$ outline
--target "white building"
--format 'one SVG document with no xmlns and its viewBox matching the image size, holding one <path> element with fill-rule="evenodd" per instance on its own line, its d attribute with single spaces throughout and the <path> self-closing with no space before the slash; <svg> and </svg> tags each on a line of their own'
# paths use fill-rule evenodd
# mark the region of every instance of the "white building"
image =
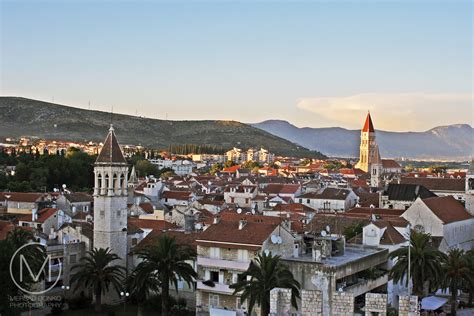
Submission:
<svg viewBox="0 0 474 316">
<path fill-rule="evenodd" d="M 319 211 L 346 211 L 353 207 L 357 204 L 358 200 L 358 196 L 350 189 L 329 188 L 325 188 L 318 192 L 311 192 L 298 196 L 295 200 L 295 202 L 308 206 Z"/>
</svg>

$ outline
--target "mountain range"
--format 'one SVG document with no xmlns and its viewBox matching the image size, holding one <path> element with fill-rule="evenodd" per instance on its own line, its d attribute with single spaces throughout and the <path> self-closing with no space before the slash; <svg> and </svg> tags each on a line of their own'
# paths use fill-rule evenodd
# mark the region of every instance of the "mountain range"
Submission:
<svg viewBox="0 0 474 316">
<path fill-rule="evenodd" d="M 99 142 L 104 140 L 112 121 L 120 144 L 129 144 L 140 145 L 152 148 L 167 149 L 169 145 L 191 144 L 202 145 L 209 145 L 229 149 L 235 146 L 244 149 L 251 147 L 259 148 L 263 147 L 278 155 L 323 158 L 321 153 L 309 150 L 301 146 L 249 125 L 234 121 L 203 120 L 199 121 L 176 121 L 152 119 L 135 116 L 109 113 L 100 111 L 81 109 L 63 105 L 18 97 L 0 97 L 0 138 L 11 137 L 37 137 L 43 139 L 86 142 L 91 141 Z"/>
<path fill-rule="evenodd" d="M 468 124 L 451 125 L 436 127 L 424 132 L 393 132 L 376 130 L 376 141 L 379 146 L 382 157 L 391 158 L 402 158 L 432 160 L 467 160 L 474 154 L 474 129 Z M 342 157 L 358 157 L 360 140 L 360 130 L 350 130 L 338 127 L 324 128 L 311 128 L 307 127 L 299 128 L 284 120 L 269 120 L 251 125 L 305 147 L 313 150 L 317 150 L 329 156 Z"/>
</svg>

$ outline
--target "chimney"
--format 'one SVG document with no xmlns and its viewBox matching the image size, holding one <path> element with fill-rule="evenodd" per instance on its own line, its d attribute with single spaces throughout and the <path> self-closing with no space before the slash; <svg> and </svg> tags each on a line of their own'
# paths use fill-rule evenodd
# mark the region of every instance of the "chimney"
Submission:
<svg viewBox="0 0 474 316">
<path fill-rule="evenodd" d="M 242 219 L 243 220 L 239 220 L 239 225 L 238 229 L 241 230 L 244 228 L 247 223 L 247 221 Z"/>
<path fill-rule="evenodd" d="M 215 216 L 213 220 L 213 224 L 218 224 L 220 221 L 220 216 Z"/>
<path fill-rule="evenodd" d="M 33 209 L 32 210 L 32 221 L 34 222 L 37 218 L 37 209 L 35 208 Z"/>
</svg>

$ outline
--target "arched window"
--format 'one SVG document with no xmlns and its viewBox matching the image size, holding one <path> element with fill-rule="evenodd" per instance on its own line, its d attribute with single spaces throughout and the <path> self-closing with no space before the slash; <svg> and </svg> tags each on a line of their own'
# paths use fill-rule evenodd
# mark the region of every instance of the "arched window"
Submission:
<svg viewBox="0 0 474 316">
<path fill-rule="evenodd" d="M 109 175 L 110 174 L 106 174 L 105 177 L 105 187 L 108 188 L 110 183 L 109 180 L 110 182 Z"/>
<path fill-rule="evenodd" d="M 97 177 L 98 181 L 98 188 L 102 188 L 102 176 L 100 173 Z"/>
</svg>

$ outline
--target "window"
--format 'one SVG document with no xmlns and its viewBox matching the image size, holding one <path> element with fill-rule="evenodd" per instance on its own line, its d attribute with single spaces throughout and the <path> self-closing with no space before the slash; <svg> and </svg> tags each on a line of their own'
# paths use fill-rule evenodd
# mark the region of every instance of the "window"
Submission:
<svg viewBox="0 0 474 316">
<path fill-rule="evenodd" d="M 70 264 L 75 264 L 77 261 L 77 256 L 76 254 L 72 254 L 71 256 L 70 254 Z"/>
<path fill-rule="evenodd" d="M 211 294 L 209 294 L 209 306 L 212 307 L 218 307 L 219 305 L 219 295 Z"/>
<path fill-rule="evenodd" d="M 217 271 L 211 271 L 210 274 L 210 280 L 216 283 L 220 282 L 219 281 L 219 272 Z"/>
<path fill-rule="evenodd" d="M 307 199 L 307 204 L 310 204 L 310 199 Z"/>
<path fill-rule="evenodd" d="M 219 259 L 220 259 L 220 248 L 215 247 L 211 247 L 210 250 L 210 258 Z"/>
<path fill-rule="evenodd" d="M 238 261 L 244 262 L 248 262 L 248 250 L 240 249 L 238 249 Z"/>
<path fill-rule="evenodd" d="M 135 246 L 137 243 L 137 238 L 132 238 L 132 246 Z"/>
</svg>

